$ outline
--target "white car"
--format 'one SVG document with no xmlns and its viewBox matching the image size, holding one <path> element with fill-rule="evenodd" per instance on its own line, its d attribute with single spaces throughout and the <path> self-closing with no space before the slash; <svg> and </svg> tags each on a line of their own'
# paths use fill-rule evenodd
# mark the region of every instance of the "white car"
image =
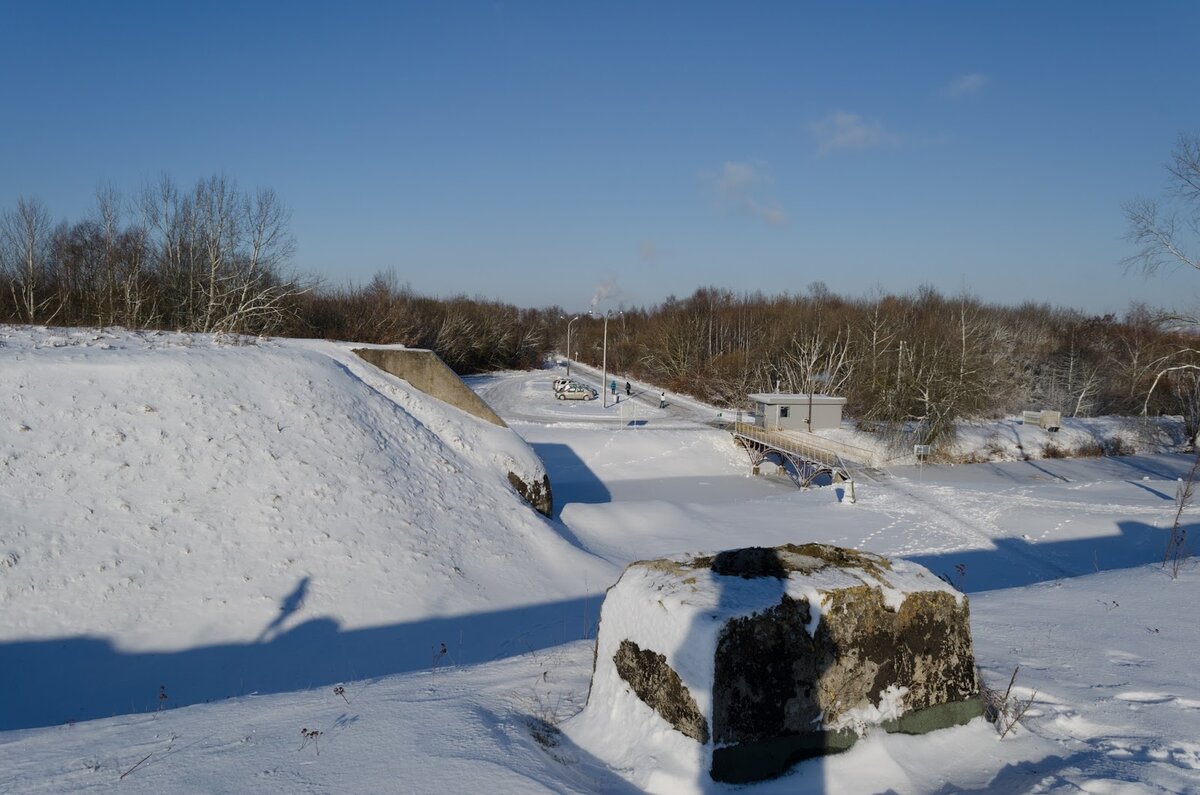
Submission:
<svg viewBox="0 0 1200 795">
<path fill-rule="evenodd" d="M 555 379 L 553 383 L 553 388 L 555 392 L 558 392 L 575 382 L 571 378 L 561 377 Z"/>
<path fill-rule="evenodd" d="M 597 391 L 589 387 L 573 382 L 557 392 L 556 398 L 560 400 L 592 400 L 598 397 Z"/>
</svg>

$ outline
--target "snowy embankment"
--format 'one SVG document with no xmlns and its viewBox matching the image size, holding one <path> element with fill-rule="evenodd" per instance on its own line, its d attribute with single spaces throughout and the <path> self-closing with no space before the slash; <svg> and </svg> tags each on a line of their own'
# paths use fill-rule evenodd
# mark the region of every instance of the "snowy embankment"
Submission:
<svg viewBox="0 0 1200 795">
<path fill-rule="evenodd" d="M 818 541 L 915 560 L 970 594 L 977 659 L 989 684 L 1003 688 L 1018 664 L 1017 697 L 1035 696 L 1025 725 L 1003 740 L 983 721 L 921 737 L 871 736 L 844 755 L 805 762 L 790 776 L 738 792 L 1188 792 L 1200 790 L 1200 689 L 1194 604 L 1200 572 L 1191 561 L 1174 581 L 1157 566 L 1174 513 L 1173 495 L 1190 457 L 1172 455 L 901 469 L 859 485 L 857 505 L 838 502 L 836 489 L 798 490 L 787 481 L 747 477 L 748 461 L 723 433 L 690 421 L 686 407 L 637 400 L 637 410 L 553 400 L 550 371 L 501 374 L 474 384 L 544 460 L 554 486 L 557 522 L 541 519 L 510 488 L 503 469 L 538 465 L 510 435 L 410 391 L 334 344 L 301 341 L 225 347 L 191 336 L 1 329 L 0 508 L 0 716 L 8 725 L 44 725 L 87 714 L 118 717 L 0 732 L 0 791 L 261 792 L 631 792 L 665 763 L 651 758 L 622 769 L 616 744 L 578 745 L 555 728 L 579 711 L 588 692 L 594 644 L 570 639 L 594 624 L 602 593 L 627 561 L 679 552 Z M 186 701 L 256 694 L 175 709 Z M 732 792 L 699 779 L 696 791 Z M 1200 526 L 1186 513 L 1190 538 L 1200 537 Z M 162 684 L 167 709 L 155 713 Z"/>
<path fill-rule="evenodd" d="M 587 574 L 596 590 L 614 576 L 613 568 L 574 547 L 518 497 L 505 476 L 509 470 L 536 480 L 542 464 L 518 436 L 437 402 L 361 361 L 344 346 L 314 341 L 274 341 L 230 346 L 196 335 L 27 329 L 0 327 L 0 383 L 5 384 L 0 480 L 0 676 L 12 684 L 0 698 L 0 729 L 46 725 L 261 692 L 276 692 L 445 664 L 481 661 L 582 636 Z"/>
</svg>

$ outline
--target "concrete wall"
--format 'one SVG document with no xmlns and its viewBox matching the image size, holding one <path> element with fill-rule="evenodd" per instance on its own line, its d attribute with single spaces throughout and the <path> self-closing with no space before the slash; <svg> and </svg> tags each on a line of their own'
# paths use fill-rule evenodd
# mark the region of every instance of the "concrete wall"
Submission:
<svg viewBox="0 0 1200 795">
<path fill-rule="evenodd" d="M 364 348 L 352 351 L 369 363 L 391 374 L 408 381 L 414 388 L 479 418 L 501 427 L 507 427 L 506 423 L 443 362 L 433 351 L 422 349 L 386 349 Z"/>
</svg>

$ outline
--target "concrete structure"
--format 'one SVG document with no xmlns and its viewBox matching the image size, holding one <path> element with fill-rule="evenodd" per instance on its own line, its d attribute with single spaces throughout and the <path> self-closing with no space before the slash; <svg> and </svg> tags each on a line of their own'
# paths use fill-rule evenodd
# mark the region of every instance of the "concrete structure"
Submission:
<svg viewBox="0 0 1200 795">
<path fill-rule="evenodd" d="M 362 348 L 352 351 L 369 363 L 389 373 L 407 381 L 416 389 L 481 419 L 501 427 L 507 427 L 506 423 L 443 362 L 433 351 L 424 349 Z"/>
<path fill-rule="evenodd" d="M 699 744 L 699 762 L 716 782 L 743 783 L 779 776 L 802 759 L 843 751 L 874 729 L 915 735 L 965 723 L 984 713 L 974 660 L 967 598 L 919 565 L 855 550 L 813 543 L 726 551 L 710 556 L 684 556 L 631 563 L 607 594 L 601 613 L 592 686 L 582 720 L 593 722 L 599 736 L 630 737 L 630 742 L 657 743 L 658 723 Z M 657 714 L 657 719 L 629 705 L 636 698 Z M 663 754 L 679 748 L 678 739 L 661 743 Z"/>
<path fill-rule="evenodd" d="M 808 431 L 841 427 L 842 409 L 846 402 L 846 398 L 815 394 L 762 393 L 747 396 L 755 405 L 756 425 L 767 430 L 795 430 Z"/>
<path fill-rule="evenodd" d="M 362 348 L 353 350 L 360 358 L 386 372 L 405 380 L 413 387 L 430 396 L 516 435 L 496 413 L 474 392 L 432 351 L 424 349 L 389 348 Z M 529 448 L 528 453 L 531 460 L 536 462 L 536 471 L 527 473 L 525 478 L 511 470 L 507 472 L 508 480 L 517 492 L 536 510 L 548 517 L 553 513 L 553 499 L 550 481 L 535 453 Z"/>
</svg>

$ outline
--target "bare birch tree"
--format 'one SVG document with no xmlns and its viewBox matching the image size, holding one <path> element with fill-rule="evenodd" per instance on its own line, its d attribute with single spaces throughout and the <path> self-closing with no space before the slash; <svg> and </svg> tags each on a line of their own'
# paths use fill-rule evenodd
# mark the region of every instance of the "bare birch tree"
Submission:
<svg viewBox="0 0 1200 795">
<path fill-rule="evenodd" d="M 1149 276 L 1164 268 L 1188 267 L 1200 271 L 1200 256 L 1196 250 L 1200 240 L 1200 134 L 1181 134 L 1166 166 L 1168 175 L 1164 200 L 1142 199 L 1127 203 L 1124 208 L 1129 227 L 1126 237 L 1138 247 L 1137 252 L 1124 259 L 1125 267 L 1140 269 Z M 1180 357 L 1193 357 L 1198 351 L 1189 347 L 1154 362 L 1157 367 L 1150 387 L 1146 390 L 1142 413 L 1147 415 L 1151 397 L 1163 377 L 1177 371 L 1195 369 L 1195 362 L 1179 362 Z M 1199 318 L 1193 316 L 1171 316 L 1170 319 L 1180 320 L 1194 326 Z"/>
<path fill-rule="evenodd" d="M 168 176 L 142 191 L 139 206 L 166 301 L 165 314 L 174 326 L 212 333 L 276 333 L 291 319 L 297 298 L 310 289 L 284 273 L 295 246 L 289 232 L 290 214 L 273 190 L 261 189 L 252 194 L 240 192 L 232 179 L 216 175 L 198 182 L 189 193 L 183 194 Z"/>
<path fill-rule="evenodd" d="M 1166 168 L 1168 175 L 1165 200 L 1141 199 L 1127 203 L 1124 208 L 1129 227 L 1127 238 L 1138 247 L 1138 251 L 1124 260 L 1126 266 L 1140 269 L 1150 275 L 1163 268 L 1189 267 L 1200 271 L 1200 257 L 1195 250 L 1200 234 L 1200 134 L 1180 135 Z"/>
<path fill-rule="evenodd" d="M 0 214 L 0 268 L 9 283 L 13 304 L 21 321 L 29 323 L 51 323 L 62 307 L 61 297 L 53 290 L 51 247 L 52 220 L 49 212 L 39 199 L 20 197 L 15 209 Z"/>
</svg>

